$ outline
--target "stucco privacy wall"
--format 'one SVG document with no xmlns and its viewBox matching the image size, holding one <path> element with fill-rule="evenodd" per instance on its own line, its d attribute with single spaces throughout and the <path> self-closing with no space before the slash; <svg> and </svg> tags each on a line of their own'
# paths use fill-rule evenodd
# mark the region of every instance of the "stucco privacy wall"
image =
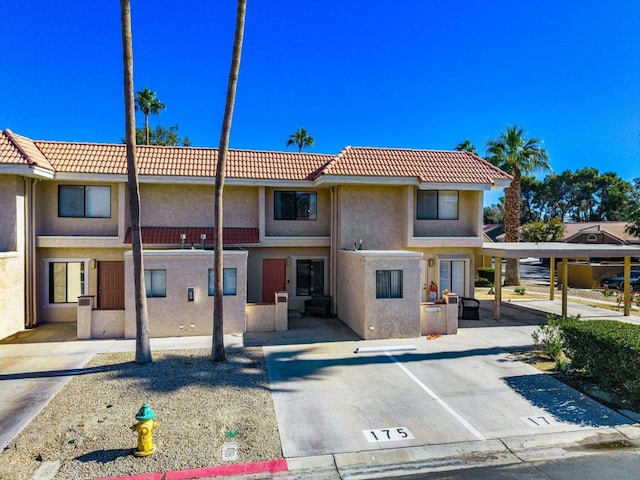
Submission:
<svg viewBox="0 0 640 480">
<path fill-rule="evenodd" d="M 25 323 L 25 305 L 24 284 L 25 280 L 24 271 L 24 259 L 22 254 L 17 252 L 0 252 L 0 292 L 3 292 L 0 296 L 0 339 L 6 337 L 24 329 Z"/>
<path fill-rule="evenodd" d="M 367 250 L 398 249 L 404 246 L 403 233 L 407 224 L 406 187 L 391 186 L 387 187 L 347 186 L 341 186 L 339 192 L 339 211 L 338 215 L 340 222 L 339 246 L 343 248 L 352 249 L 355 241 L 363 240 L 363 248 Z"/>
<path fill-rule="evenodd" d="M 81 182 L 63 181 L 61 182 L 39 182 L 38 187 L 38 192 L 36 196 L 37 211 L 36 216 L 38 235 L 48 236 L 52 235 L 63 236 L 78 235 L 101 236 L 118 236 L 118 201 L 119 187 L 118 183 L 100 182 Z M 111 195 L 110 218 L 67 218 L 58 216 L 58 189 L 59 185 L 90 185 L 109 186 Z"/>
<path fill-rule="evenodd" d="M 166 297 L 147 298 L 150 336 L 155 337 L 162 337 L 196 335 L 211 335 L 213 331 L 213 296 L 208 296 L 208 269 L 213 268 L 214 252 L 205 250 L 145 250 L 143 256 L 145 270 L 166 270 Z M 224 250 L 224 268 L 235 268 L 237 273 L 236 295 L 225 295 L 223 299 L 224 317 L 224 333 L 243 333 L 246 329 L 245 311 L 247 275 L 247 251 Z M 134 338 L 136 332 L 132 252 L 128 251 L 125 256 L 125 338 Z M 187 290 L 190 286 L 195 288 L 194 301 L 188 301 Z"/>
<path fill-rule="evenodd" d="M 416 252 L 402 251 L 352 251 L 342 250 L 338 257 L 338 317 L 364 339 L 373 339 L 415 337 L 420 336 L 420 298 L 421 254 Z M 376 298 L 376 273 L 380 270 L 402 270 L 402 298 Z"/>
</svg>

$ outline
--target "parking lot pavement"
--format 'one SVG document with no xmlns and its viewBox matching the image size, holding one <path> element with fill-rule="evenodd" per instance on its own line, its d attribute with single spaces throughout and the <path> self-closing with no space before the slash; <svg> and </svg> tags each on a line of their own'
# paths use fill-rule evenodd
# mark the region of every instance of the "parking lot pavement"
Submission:
<svg viewBox="0 0 640 480">
<path fill-rule="evenodd" d="M 495 327 L 491 329 L 461 330 L 458 335 L 444 336 L 432 341 L 424 338 L 374 341 L 356 341 L 265 347 L 265 351 L 284 455 L 290 457 L 485 440 L 510 437 L 574 431 L 633 424 L 633 422 L 520 361 L 492 342 L 491 335 L 503 346 L 524 342 L 522 327 Z M 409 350 L 395 350 L 403 346 Z M 364 351 L 371 346 L 375 351 Z"/>
</svg>

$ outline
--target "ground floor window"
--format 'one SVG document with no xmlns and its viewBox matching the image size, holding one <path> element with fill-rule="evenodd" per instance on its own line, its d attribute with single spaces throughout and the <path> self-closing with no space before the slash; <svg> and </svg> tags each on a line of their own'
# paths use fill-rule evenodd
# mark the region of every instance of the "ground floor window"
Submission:
<svg viewBox="0 0 640 480">
<path fill-rule="evenodd" d="M 223 295 L 237 295 L 237 268 L 223 268 Z M 214 293 L 214 269 L 208 269 L 208 295 L 213 297 Z"/>
<path fill-rule="evenodd" d="M 466 262 L 463 260 L 440 260 L 439 267 L 440 293 L 441 293 L 446 289 L 451 292 L 456 293 L 460 296 L 464 296 L 466 292 Z"/>
<path fill-rule="evenodd" d="M 85 293 L 85 263 L 76 261 L 74 262 L 49 262 L 49 303 L 72 303 L 77 301 L 77 298 Z"/>
<path fill-rule="evenodd" d="M 376 273 L 376 298 L 403 298 L 403 270 L 378 270 Z"/>
<path fill-rule="evenodd" d="M 296 296 L 309 296 L 315 294 L 324 294 L 324 274 L 325 270 L 324 265 L 324 260 L 296 260 Z"/>
<path fill-rule="evenodd" d="M 155 269 L 153 270 L 145 270 L 144 274 L 145 278 L 145 289 L 147 298 L 166 297 L 166 270 L 162 269 Z"/>
</svg>

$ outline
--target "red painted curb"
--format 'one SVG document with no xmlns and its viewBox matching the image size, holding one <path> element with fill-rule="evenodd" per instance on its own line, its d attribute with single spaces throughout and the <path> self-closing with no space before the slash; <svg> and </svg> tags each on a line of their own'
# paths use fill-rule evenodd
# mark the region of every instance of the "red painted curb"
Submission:
<svg viewBox="0 0 640 480">
<path fill-rule="evenodd" d="M 288 470 L 288 465 L 286 459 L 279 459 L 266 461 L 206 467 L 184 470 L 167 472 L 164 480 L 183 480 L 202 477 L 210 477 L 224 475 L 228 475 L 249 474 L 265 472 L 273 473 Z"/>
<path fill-rule="evenodd" d="M 204 467 L 166 472 L 166 474 L 160 473 L 152 473 L 140 474 L 132 476 L 106 477 L 94 480 L 184 480 L 218 476 L 261 473 L 264 472 L 274 473 L 288 470 L 288 465 L 286 459 L 277 459 L 267 461 L 238 464 Z"/>
</svg>

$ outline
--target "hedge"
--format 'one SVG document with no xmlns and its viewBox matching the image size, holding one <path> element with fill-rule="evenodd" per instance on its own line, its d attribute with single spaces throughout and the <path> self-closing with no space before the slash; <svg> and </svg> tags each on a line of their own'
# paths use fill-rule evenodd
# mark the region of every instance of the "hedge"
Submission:
<svg viewBox="0 0 640 480">
<path fill-rule="evenodd" d="M 492 285 L 495 281 L 495 269 L 491 267 L 481 267 L 476 271 L 478 271 L 478 275 L 480 278 L 484 278 L 488 280 Z"/>
<path fill-rule="evenodd" d="M 630 324 L 612 320 L 581 320 L 575 317 L 555 319 L 553 322 L 560 330 L 563 338 L 565 350 L 575 368 L 582 368 L 604 387 L 621 387 L 633 394 L 640 394 L 640 325 Z"/>
</svg>

